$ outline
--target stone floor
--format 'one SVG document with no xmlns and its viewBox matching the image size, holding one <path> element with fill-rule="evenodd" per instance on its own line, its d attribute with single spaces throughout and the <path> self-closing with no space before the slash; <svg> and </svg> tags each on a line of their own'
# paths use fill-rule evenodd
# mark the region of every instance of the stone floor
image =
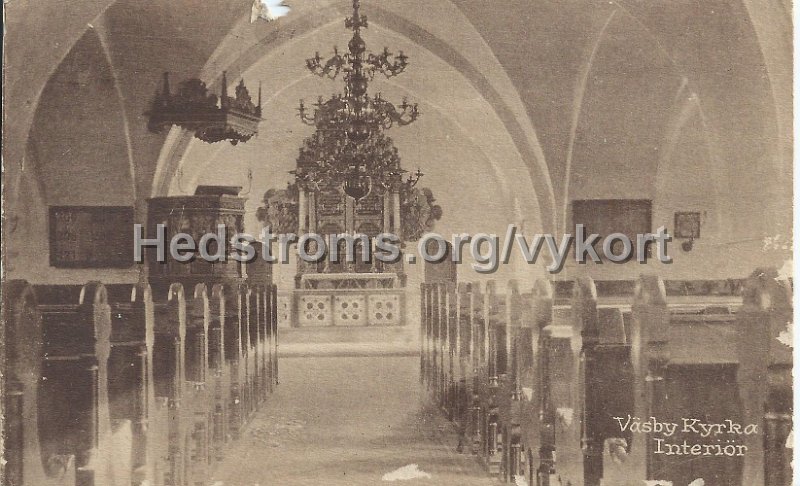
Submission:
<svg viewBox="0 0 800 486">
<path fill-rule="evenodd" d="M 406 486 L 429 485 L 485 486 L 498 483 L 489 478 L 474 456 L 455 452 L 456 440 L 452 426 L 428 404 L 419 382 L 419 356 L 402 356 L 318 357 L 285 358 L 280 361 L 280 384 L 269 405 L 260 412 L 217 470 L 212 482 L 216 486 L 304 486 L 308 485 L 347 486 L 394 484 Z"/>
</svg>

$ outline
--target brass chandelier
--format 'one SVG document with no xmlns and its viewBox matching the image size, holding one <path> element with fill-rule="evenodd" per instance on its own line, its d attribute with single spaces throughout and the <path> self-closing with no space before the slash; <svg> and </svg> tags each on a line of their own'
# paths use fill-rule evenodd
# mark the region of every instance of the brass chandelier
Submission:
<svg viewBox="0 0 800 486">
<path fill-rule="evenodd" d="M 308 184 L 314 188 L 329 187 L 341 187 L 345 193 L 358 201 L 375 189 L 381 190 L 401 186 L 403 173 L 397 149 L 384 131 L 395 125 L 403 126 L 414 122 L 419 114 L 417 104 L 411 104 L 405 99 L 397 106 L 382 97 L 380 93 L 370 96 L 367 90 L 369 81 L 379 73 L 389 78 L 401 74 L 408 65 L 408 58 L 401 51 L 395 56 L 385 48 L 381 54 L 367 53 L 365 43 L 361 36 L 361 29 L 368 26 L 366 16 L 360 14 L 360 0 L 353 0 L 353 15 L 345 20 L 345 27 L 354 33 L 348 44 L 348 52 L 341 54 L 334 47 L 334 55 L 324 63 L 318 52 L 306 62 L 307 68 L 317 76 L 335 79 L 342 73 L 345 86 L 342 94 L 335 94 L 326 100 L 321 96 L 310 110 L 301 99 L 298 110 L 301 121 L 316 128 L 315 133 L 304 141 L 294 173 L 298 182 Z M 405 184 L 415 184 L 422 175 L 418 170 Z"/>
</svg>

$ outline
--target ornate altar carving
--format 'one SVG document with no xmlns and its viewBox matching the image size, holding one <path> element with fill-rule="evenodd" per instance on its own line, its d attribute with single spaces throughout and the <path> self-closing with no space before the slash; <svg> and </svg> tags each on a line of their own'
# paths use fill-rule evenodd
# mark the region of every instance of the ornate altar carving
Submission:
<svg viewBox="0 0 800 486">
<path fill-rule="evenodd" d="M 372 192 L 359 201 L 359 203 L 355 208 L 357 215 L 382 215 L 383 211 L 384 201 L 383 195 L 376 192 Z"/>
<path fill-rule="evenodd" d="M 256 218 L 274 233 L 296 233 L 298 230 L 298 189 L 296 184 L 289 184 L 286 189 L 281 190 L 271 189 L 266 192 L 263 197 L 263 206 L 257 209 Z"/>
<path fill-rule="evenodd" d="M 317 214 L 320 216 L 337 216 L 344 213 L 345 205 L 344 196 L 340 191 L 334 190 L 327 190 L 317 193 Z"/>
<path fill-rule="evenodd" d="M 440 205 L 435 204 L 435 199 L 431 190 L 427 188 L 418 189 L 411 187 L 402 192 L 401 203 L 401 211 L 403 234 L 406 239 L 412 241 L 419 239 L 422 235 L 433 230 L 436 221 L 440 220 L 442 216 L 442 209 Z"/>
<path fill-rule="evenodd" d="M 396 56 L 385 50 L 379 55 L 368 53 L 360 32 L 367 27 L 367 18 L 361 14 L 359 0 L 353 0 L 353 15 L 344 23 L 353 33 L 346 52 L 335 54 L 324 63 L 318 53 L 306 62 L 308 69 L 318 76 L 333 79 L 342 74 L 344 89 L 326 100 L 321 96 L 310 110 L 301 100 L 299 110 L 301 121 L 316 128 L 314 133 L 304 140 L 297 158 L 294 184 L 281 193 L 272 191 L 265 194 L 264 205 L 259 211 L 259 219 L 272 227 L 296 228 L 299 233 L 366 235 L 366 241 L 354 245 L 351 261 L 345 261 L 346 249 L 340 246 L 337 261 L 331 261 L 329 251 L 324 261 L 317 264 L 298 262 L 293 304 L 295 317 L 291 325 L 396 325 L 404 323 L 404 296 L 405 276 L 402 257 L 395 263 L 378 262 L 373 256 L 365 261 L 361 257 L 367 252 L 373 253 L 373 239 L 381 233 L 396 234 L 401 241 L 415 240 L 426 231 L 430 231 L 442 212 L 429 190 L 414 189 L 423 174 L 418 170 L 409 177 L 401 166 L 399 151 L 385 131 L 395 125 L 403 126 L 414 122 L 420 114 L 416 105 L 404 100 L 396 106 L 378 94 L 368 94 L 368 83 L 378 72 L 390 78 L 403 72 L 408 58 L 401 52 Z M 298 213 L 297 219 L 287 215 L 294 208 Z"/>
</svg>

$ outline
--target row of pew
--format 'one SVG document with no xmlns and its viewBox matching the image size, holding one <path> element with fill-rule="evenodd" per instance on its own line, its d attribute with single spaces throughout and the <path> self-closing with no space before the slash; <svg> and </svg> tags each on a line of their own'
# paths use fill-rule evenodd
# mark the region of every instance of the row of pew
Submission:
<svg viewBox="0 0 800 486">
<path fill-rule="evenodd" d="M 182 486 L 207 484 L 213 469 L 257 409 L 264 405 L 277 382 L 276 286 L 247 284 L 183 287 L 180 283 L 161 286 L 89 283 L 85 285 L 31 285 L 24 281 L 8 281 L 3 287 L 3 310 L 5 325 L 4 422 L 5 452 L 4 483 L 10 486 Z"/>
<path fill-rule="evenodd" d="M 434 399 L 459 430 L 459 450 L 472 450 L 491 472 L 505 481 L 540 486 L 629 486 L 647 484 L 697 485 L 786 486 L 791 485 L 792 375 L 792 282 L 779 281 L 774 270 L 757 270 L 750 278 L 734 281 L 667 281 L 648 275 L 636 281 L 594 281 L 588 278 L 565 282 L 539 281 L 524 294 L 512 280 L 501 293 L 493 282 L 483 285 L 450 282 L 422 283 L 421 376 Z M 697 424 L 720 424 L 713 434 L 696 433 Z M 654 423 L 679 424 L 670 435 Z"/>
</svg>

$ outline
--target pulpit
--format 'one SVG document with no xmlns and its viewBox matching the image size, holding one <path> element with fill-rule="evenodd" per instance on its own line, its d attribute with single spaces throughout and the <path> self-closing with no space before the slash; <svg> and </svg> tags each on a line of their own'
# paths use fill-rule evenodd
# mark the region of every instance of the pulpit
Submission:
<svg viewBox="0 0 800 486">
<path fill-rule="evenodd" d="M 228 246 L 233 233 L 244 232 L 243 224 L 245 199 L 238 196 L 241 188 L 225 186 L 198 186 L 195 195 L 162 197 L 148 199 L 148 211 L 147 238 L 157 238 L 163 232 L 167 254 L 170 240 L 176 235 L 182 233 L 190 235 L 195 242 L 199 243 L 204 235 L 218 233 L 218 225 L 224 225 L 225 228 L 221 239 L 226 246 L 223 252 L 225 256 L 224 261 L 209 262 L 198 256 L 185 262 L 175 260 L 168 255 L 162 263 L 157 260 L 157 252 L 152 249 L 147 249 L 150 282 L 153 287 L 166 286 L 173 282 L 180 282 L 186 288 L 193 288 L 198 284 L 226 283 L 231 284 L 241 282 L 246 276 L 243 265 L 229 257 L 231 250 Z M 212 255 L 217 254 L 216 241 L 209 241 L 208 252 Z"/>
</svg>

